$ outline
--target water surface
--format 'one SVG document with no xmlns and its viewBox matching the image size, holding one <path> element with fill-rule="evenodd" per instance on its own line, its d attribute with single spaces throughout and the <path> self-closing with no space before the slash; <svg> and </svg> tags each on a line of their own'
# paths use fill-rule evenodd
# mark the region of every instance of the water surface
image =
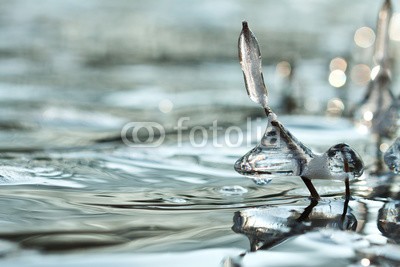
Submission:
<svg viewBox="0 0 400 267">
<path fill-rule="evenodd" d="M 278 20 L 286 9 L 267 2 L 264 7 L 276 19 L 264 21 L 265 15 L 254 6 L 248 9 L 235 2 L 214 8 L 213 3 L 204 1 L 197 13 L 188 6 L 169 5 L 174 1 L 163 1 L 147 5 L 127 2 L 113 7 L 108 1 L 76 3 L 63 9 L 48 0 L 46 7 L 30 4 L 29 9 L 23 9 L 24 1 L 0 4 L 0 10 L 8 17 L 0 22 L 0 30 L 5 36 L 0 44 L 0 265 L 6 266 L 85 266 L 89 264 L 131 266 L 229 266 L 235 263 L 247 266 L 360 266 L 368 261 L 376 265 L 395 266 L 399 264 L 399 192 L 397 175 L 373 176 L 367 168 L 364 176 L 352 183 L 353 198 L 345 208 L 343 183 L 322 181 L 315 182 L 323 200 L 314 207 L 308 198 L 308 192 L 299 177 L 277 178 L 263 184 L 240 175 L 233 170 L 234 162 L 257 143 L 256 131 L 266 126 L 262 111 L 247 98 L 239 65 L 236 61 L 236 43 L 243 15 L 253 14 L 261 26 L 259 36 L 264 36 L 262 31 L 278 34 L 283 22 Z M 265 82 L 270 85 L 271 104 L 279 114 L 282 91 L 274 63 L 285 58 L 283 51 L 274 59 L 275 51 L 281 51 L 283 39 L 298 36 L 295 41 L 305 58 L 297 61 L 297 80 L 308 97 L 308 114 L 280 116 L 283 123 L 303 142 L 317 151 L 324 151 L 333 144 L 344 141 L 357 148 L 370 167 L 372 160 L 368 149 L 370 137 L 357 131 L 349 120 L 325 117 L 326 101 L 341 94 L 327 83 L 328 49 L 335 57 L 350 45 L 344 41 L 346 33 L 336 40 L 330 32 L 352 33 L 347 22 L 362 23 L 346 13 L 339 24 L 338 19 L 307 15 L 310 8 L 291 6 L 290 12 L 301 11 L 298 18 L 308 18 L 302 27 L 295 18 L 282 32 L 283 37 L 270 45 L 262 37 L 259 42 L 266 46 Z M 130 147 L 121 140 L 121 130 L 128 122 L 157 122 L 166 127 L 166 140 L 158 148 Z M 210 127 L 215 120 L 222 129 L 215 138 L 209 133 L 206 146 L 194 147 L 187 132 L 195 126 Z M 229 126 L 237 126 L 244 131 L 247 142 L 236 147 L 228 145 L 224 134 Z M 126 28 L 111 32 L 108 24 L 115 17 L 120 25 L 133 25 L 142 21 L 144 26 L 134 35 Z M 348 86 L 350 104 L 361 98 L 362 86 Z M 189 117 L 184 125 L 188 127 L 180 140 L 175 129 L 180 117 Z M 331 13 L 330 3 L 315 7 L 317 14 Z M 324 26 L 337 25 L 329 31 L 321 31 L 316 21 L 324 21 Z M 358 0 L 351 8 L 371 14 Z M 171 12 L 178 20 L 166 16 L 164 6 L 171 6 Z M 299 28 L 308 28 L 305 38 L 300 38 Z M 142 38 L 151 33 L 156 37 L 149 43 Z M 91 20 L 86 17 L 94 7 L 97 11 Z M 307 1 L 306 7 L 314 6 L 316 1 Z M 213 48 L 209 46 L 211 40 L 219 40 Z M 261 249 L 255 253 L 249 250 L 259 245 Z M 160 25 L 164 25 L 163 35 L 159 36 Z M 206 12 L 218 20 L 208 20 Z M 329 44 L 325 44 L 326 36 L 331 36 Z M 188 35 L 187 39 L 171 38 Z M 226 36 L 218 38 L 222 29 Z M 200 27 L 193 35 L 193 26 Z M 212 145 L 215 140 L 222 146 Z"/>
</svg>

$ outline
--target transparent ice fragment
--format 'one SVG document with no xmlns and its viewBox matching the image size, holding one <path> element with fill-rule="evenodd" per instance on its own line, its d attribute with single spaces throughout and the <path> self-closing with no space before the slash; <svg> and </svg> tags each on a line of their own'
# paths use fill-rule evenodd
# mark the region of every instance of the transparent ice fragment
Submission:
<svg viewBox="0 0 400 267">
<path fill-rule="evenodd" d="M 244 175 L 257 178 L 271 178 L 274 176 L 303 176 L 312 179 L 332 179 L 343 180 L 348 178 L 359 177 L 363 172 L 363 163 L 360 156 L 348 145 L 343 143 L 332 146 L 328 151 L 323 154 L 315 154 L 294 137 L 290 133 L 280 122 L 276 120 L 276 115 L 271 113 L 269 117 L 268 125 L 266 130 L 259 145 L 248 152 L 235 163 L 235 170 Z"/>
<path fill-rule="evenodd" d="M 268 118 L 268 124 L 264 134 L 259 144 L 239 159 L 236 162 L 234 167 L 237 172 L 252 178 L 256 183 L 271 179 L 275 176 L 300 176 L 310 192 L 313 199 L 319 199 L 319 196 L 310 179 L 336 179 L 345 180 L 346 186 L 346 198 L 350 198 L 350 192 L 348 180 L 353 177 L 361 175 L 363 168 L 363 164 L 359 156 L 348 146 L 344 144 L 340 144 L 333 147 L 324 154 L 315 154 L 294 137 L 277 119 L 277 117 L 268 105 L 268 96 L 267 89 L 264 83 L 262 72 L 261 55 L 257 41 L 254 35 L 250 30 L 246 22 L 243 22 L 243 28 L 239 38 L 239 59 L 244 75 L 247 92 L 252 101 L 261 104 Z M 389 85 L 390 79 L 387 80 Z"/>
<path fill-rule="evenodd" d="M 306 177 L 310 179 L 323 179 L 344 180 L 348 180 L 362 175 L 364 166 L 361 158 L 356 151 L 355 151 L 348 145 L 344 143 L 340 143 L 329 148 L 325 153 L 321 154 L 314 154 L 313 157 L 307 165 L 305 166 L 304 170 L 301 174 L 302 177 Z"/>
<path fill-rule="evenodd" d="M 400 138 L 397 138 L 395 141 L 384 154 L 384 161 L 391 171 L 392 170 L 394 173 L 399 174 L 400 172 Z"/>
<path fill-rule="evenodd" d="M 272 113 L 268 116 L 268 125 L 259 145 L 258 145 L 238 160 L 235 164 L 235 170 L 244 175 L 263 177 L 273 175 L 300 175 L 302 172 L 305 165 L 313 156 L 311 151 L 302 144 L 287 131 L 281 123 L 276 120 L 276 115 Z"/>
<path fill-rule="evenodd" d="M 362 176 L 363 170 L 363 163 L 361 158 L 356 151 L 353 150 L 349 145 L 341 143 L 334 146 L 329 149 L 326 153 L 328 157 L 328 162 L 329 170 L 332 176 L 339 175 L 344 173 L 348 173 L 356 177 Z"/>
<path fill-rule="evenodd" d="M 239 59 L 243 73 L 247 92 L 251 100 L 261 105 L 265 108 L 267 108 L 268 102 L 268 96 L 266 87 L 264 81 L 262 70 L 262 62 L 260 49 L 256 38 L 249 28 L 247 22 L 243 22 L 243 28 L 238 41 Z"/>
</svg>

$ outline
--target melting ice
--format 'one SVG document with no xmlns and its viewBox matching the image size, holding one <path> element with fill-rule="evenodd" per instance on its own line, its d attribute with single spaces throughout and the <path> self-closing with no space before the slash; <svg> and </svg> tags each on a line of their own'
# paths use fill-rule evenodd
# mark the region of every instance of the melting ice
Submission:
<svg viewBox="0 0 400 267">
<path fill-rule="evenodd" d="M 343 180 L 352 177 L 361 175 L 363 170 L 363 163 L 357 153 L 345 144 L 339 144 L 332 147 L 324 154 L 315 154 L 292 135 L 278 120 L 276 114 L 268 107 L 268 93 L 263 79 L 261 61 L 261 55 L 258 43 L 254 35 L 249 28 L 247 22 L 243 22 L 243 28 L 239 38 L 239 59 L 243 72 L 247 92 L 251 100 L 261 105 L 264 109 L 268 117 L 268 125 L 259 145 L 248 152 L 235 163 L 235 170 L 244 175 L 260 178 L 268 178 L 273 175 L 286 176 L 290 175 L 301 176 L 311 179 L 339 179 Z"/>
</svg>

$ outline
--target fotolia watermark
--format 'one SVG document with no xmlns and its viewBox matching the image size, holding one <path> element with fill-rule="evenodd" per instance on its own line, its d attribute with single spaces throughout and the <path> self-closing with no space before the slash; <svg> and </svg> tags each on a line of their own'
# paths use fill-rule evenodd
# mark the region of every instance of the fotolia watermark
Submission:
<svg viewBox="0 0 400 267">
<path fill-rule="evenodd" d="M 178 147 L 182 147 L 185 143 L 197 148 L 211 145 L 214 147 L 235 147 L 246 146 L 250 147 L 254 146 L 254 140 L 260 141 L 265 132 L 269 133 L 264 136 L 264 141 L 266 145 L 279 146 L 280 136 L 277 129 L 273 128 L 270 123 L 268 123 L 266 132 L 265 121 L 258 117 L 255 121 L 248 117 L 245 129 L 235 126 L 223 127 L 218 125 L 218 120 L 214 120 L 211 126 L 207 126 L 193 125 L 189 127 L 190 117 L 180 117 L 175 126 L 169 128 L 169 132 L 176 137 L 176 143 Z M 164 126 L 157 122 L 129 122 L 121 129 L 121 137 L 123 142 L 130 147 L 157 147 L 163 144 L 165 140 L 167 131 Z"/>
<path fill-rule="evenodd" d="M 121 133 L 121 137 L 123 142 L 127 145 L 133 147 L 157 147 L 161 145 L 165 139 L 165 128 L 160 124 L 156 122 L 129 122 L 122 128 Z"/>
</svg>

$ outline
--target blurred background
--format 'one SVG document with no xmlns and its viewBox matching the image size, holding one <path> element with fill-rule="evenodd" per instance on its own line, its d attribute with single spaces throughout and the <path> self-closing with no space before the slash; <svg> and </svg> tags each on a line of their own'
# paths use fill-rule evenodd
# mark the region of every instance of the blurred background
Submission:
<svg viewBox="0 0 400 267">
<path fill-rule="evenodd" d="M 78 259 L 85 259 L 87 253 L 97 253 L 96 259 L 121 260 L 104 253 L 127 252 L 130 267 L 133 259 L 140 262 L 141 258 L 132 252 L 164 252 L 219 248 L 249 250 L 248 238 L 231 231 L 234 213 L 250 207 L 273 205 L 293 210 L 288 204 L 298 206 L 300 211 L 308 205 L 308 191 L 299 177 L 294 177 L 252 182 L 232 170 L 234 162 L 258 142 L 259 138 L 239 147 L 224 147 L 206 146 L 202 149 L 192 146 L 184 139 L 182 148 L 176 145 L 174 128 L 181 117 L 189 117 L 184 126 L 211 126 L 216 119 L 219 127 L 237 126 L 248 131 L 247 123 L 251 121 L 264 130 L 266 123 L 262 108 L 248 99 L 238 58 L 237 43 L 243 20 L 247 20 L 261 45 L 265 81 L 269 89 L 270 103 L 287 127 L 308 146 L 321 145 L 323 151 L 333 144 L 344 141 L 357 148 L 366 146 L 367 135 L 361 137 L 350 121 L 342 119 L 330 120 L 326 117 L 347 117 L 365 94 L 367 85 L 374 73 L 373 50 L 377 17 L 383 1 L 369 0 L 342 0 L 328 1 L 306 0 L 219 0 L 158 0 L 136 1 L 130 0 L 4 1 L 0 2 L 0 178 L 0 253 L 7 266 L 45 266 L 36 256 L 68 266 L 68 262 L 45 253 L 71 253 Z M 398 199 L 398 187 L 378 179 L 365 181 L 364 177 L 351 186 L 355 200 L 350 203 L 358 220 L 357 233 L 381 237 L 381 232 L 388 235 L 400 232 L 376 228 L 379 207 L 393 199 Z M 341 259 L 357 254 L 353 250 L 323 236 L 319 238 L 321 244 L 338 244 L 334 250 L 310 241 L 310 249 L 306 252 L 304 246 L 308 241 L 288 242 L 274 260 L 278 267 L 283 260 L 294 261 L 289 251 L 298 252 L 305 266 L 309 266 L 311 257 L 329 263 L 314 262 L 315 266 L 338 266 L 337 260 L 332 260 L 332 253 Z M 147 122 L 162 123 L 168 134 L 166 140 L 159 148 L 132 148 L 121 142 L 121 129 L 129 122 Z M 390 55 L 392 59 L 393 92 L 398 96 L 399 87 L 400 11 L 396 0 L 390 28 Z M 326 217 L 330 219 L 330 205 L 342 208 L 343 184 L 321 181 L 316 184 L 321 196 L 330 196 Z M 198 260 L 189 254 L 186 265 L 201 264 L 211 255 L 206 251 Z M 387 216 L 388 225 L 400 225 L 393 216 Z M 219 267 L 223 256 L 222 252 L 213 258 Z M 150 256 L 144 257 L 158 262 L 164 258 Z M 361 153 L 364 160 L 374 154 Z M 386 214 L 398 213 L 397 206 Z M 383 201 L 369 200 L 377 196 Z M 268 255 L 264 262 L 273 262 Z"/>
<path fill-rule="evenodd" d="M 64 2 L 45 0 L 38 2 L 16 0 L 0 2 L 0 30 L 2 37 L 0 41 L 0 78 L 1 124 L 3 129 L 13 129 L 12 135 L 0 139 L 0 146 L 12 148 L 43 147 L 85 144 L 93 140 L 112 138 L 126 122 L 134 120 L 156 120 L 167 126 L 173 124 L 179 116 L 188 115 L 193 125 L 207 124 L 216 119 L 224 120 L 228 125 L 239 123 L 245 117 L 263 112 L 247 98 L 237 55 L 237 41 L 243 20 L 247 20 L 261 45 L 266 83 L 270 91 L 271 105 L 281 113 L 289 112 L 338 115 L 345 114 L 363 96 L 373 68 L 372 55 L 378 11 L 382 3 L 374 0 L 336 1 L 295 0 L 269 1 L 216 1 L 207 0 L 181 1 L 177 0 L 137 1 L 85 1 L 73 0 Z M 394 13 L 390 29 L 391 55 L 395 58 L 399 51 L 400 31 L 400 13 Z M 398 62 L 393 61 L 394 92 L 397 92 Z M 63 139 L 58 138 L 62 131 Z"/>
</svg>

